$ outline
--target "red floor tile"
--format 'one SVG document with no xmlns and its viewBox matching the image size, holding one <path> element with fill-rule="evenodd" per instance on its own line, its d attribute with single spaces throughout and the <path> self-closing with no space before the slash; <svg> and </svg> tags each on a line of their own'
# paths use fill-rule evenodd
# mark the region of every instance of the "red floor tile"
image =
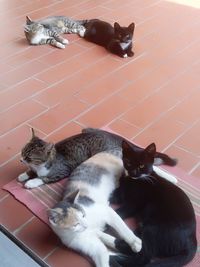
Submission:
<svg viewBox="0 0 200 267">
<path fill-rule="evenodd" d="M 26 224 L 23 228 L 18 230 L 16 233 L 16 237 L 18 238 L 27 246 L 40 257 L 43 258 L 48 254 L 55 249 L 56 246 L 60 243 L 57 237 L 48 226 L 35 217 L 35 218 Z"/>
<path fill-rule="evenodd" d="M 8 230 L 13 231 L 17 230 L 18 228 L 29 220 L 33 217 L 33 214 L 24 206 L 20 203 L 15 200 L 12 196 L 9 196 L 0 201 L 0 223 L 6 226 Z M 14 210 L 15 212 L 12 211 Z M 18 213 L 18 217 L 17 215 Z"/>
<path fill-rule="evenodd" d="M 82 256 L 64 247 L 58 249 L 47 258 L 46 261 L 51 267 L 72 267 L 70 266 L 76 267 L 80 266 L 85 267 L 92 267 L 92 264 Z"/>
</svg>

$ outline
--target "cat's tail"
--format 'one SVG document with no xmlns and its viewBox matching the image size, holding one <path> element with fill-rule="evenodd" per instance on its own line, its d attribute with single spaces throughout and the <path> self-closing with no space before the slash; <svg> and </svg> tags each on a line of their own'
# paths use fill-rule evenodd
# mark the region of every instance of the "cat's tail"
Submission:
<svg viewBox="0 0 200 267">
<path fill-rule="evenodd" d="M 164 164 L 164 165 L 173 166 L 177 165 L 178 161 L 177 159 L 169 157 L 167 154 L 159 152 L 156 152 L 154 160 L 154 165 L 158 166 Z"/>
</svg>

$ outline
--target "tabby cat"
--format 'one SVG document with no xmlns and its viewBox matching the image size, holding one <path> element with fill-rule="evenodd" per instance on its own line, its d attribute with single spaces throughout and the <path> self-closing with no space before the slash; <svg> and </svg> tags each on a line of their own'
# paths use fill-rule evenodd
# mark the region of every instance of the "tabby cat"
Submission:
<svg viewBox="0 0 200 267">
<path fill-rule="evenodd" d="M 97 267 L 109 267 L 109 252 L 106 246 L 115 249 L 115 238 L 112 236 L 104 232 L 106 225 L 109 225 L 117 234 L 121 238 L 127 242 L 131 246 L 132 251 L 137 252 L 141 250 L 141 240 L 136 236 L 133 233 L 114 210 L 109 205 L 109 198 L 114 189 L 118 186 L 118 182 L 123 170 L 122 160 L 117 156 L 115 156 L 106 152 L 102 152 L 95 155 L 80 165 L 73 171 L 69 177 L 64 195 L 63 200 L 56 204 L 56 206 L 48 211 L 48 216 L 50 225 L 53 230 L 59 237 L 64 245 L 84 254 L 89 256 L 93 261 Z"/>
<path fill-rule="evenodd" d="M 21 161 L 26 164 L 29 169 L 28 171 L 18 176 L 18 181 L 25 182 L 25 188 L 33 188 L 43 184 L 57 181 L 66 177 L 82 162 L 99 152 L 111 150 L 115 151 L 120 149 L 120 153 L 119 157 L 121 158 L 121 144 L 124 139 L 120 136 L 102 130 L 87 128 L 81 133 L 70 137 L 55 144 L 47 142 L 36 136 L 32 128 L 32 139 L 23 147 L 21 154 Z M 161 164 L 163 163 L 172 166 L 176 164 L 176 160 L 172 159 L 165 154 L 157 152 L 155 156 L 155 164 Z M 132 144 L 132 146 L 140 151 L 140 148 Z M 30 180 L 29 178 L 35 178 Z"/>
<path fill-rule="evenodd" d="M 105 47 L 108 51 L 121 57 L 132 57 L 134 54 L 132 50 L 132 40 L 135 27 L 135 23 L 131 23 L 128 27 L 122 27 L 116 22 L 114 23 L 114 27 L 110 24 L 107 22 L 96 19 L 87 22 L 85 25 L 86 30 L 84 34 L 84 38 L 89 41 Z"/>
<path fill-rule="evenodd" d="M 143 266 L 148 267 L 180 267 L 186 264 L 192 260 L 195 254 L 197 248 L 196 231 L 196 221 L 193 207 L 187 195 L 178 187 L 160 176 L 153 171 L 153 164 L 156 151 L 156 147 L 154 143 L 150 145 L 139 153 L 124 140 L 122 144 L 123 154 L 123 164 L 128 175 L 120 178 L 120 186 L 114 194 L 116 197 L 120 196 L 122 205 L 116 212 L 124 219 L 131 216 L 135 216 L 139 221 L 139 226 L 136 230 L 137 235 L 142 239 L 142 250 L 137 254 L 132 253 L 124 241 L 116 240 L 116 246 L 121 252 L 126 253 L 129 251 L 130 257 L 112 257 L 112 261 L 125 267 Z M 120 266 L 114 264 L 112 266 Z"/>
<path fill-rule="evenodd" d="M 63 16 L 55 16 L 49 17 L 35 21 L 32 21 L 30 17 L 28 15 L 26 18 L 26 24 L 24 28 L 26 38 L 31 45 L 37 45 L 50 44 L 53 46 L 60 48 L 65 48 L 65 45 L 68 44 L 68 40 L 63 38 L 60 34 L 67 33 L 77 33 L 81 36 L 83 36 L 85 31 L 85 29 L 84 24 L 88 21 L 86 20 L 74 20 L 74 19 Z"/>
</svg>

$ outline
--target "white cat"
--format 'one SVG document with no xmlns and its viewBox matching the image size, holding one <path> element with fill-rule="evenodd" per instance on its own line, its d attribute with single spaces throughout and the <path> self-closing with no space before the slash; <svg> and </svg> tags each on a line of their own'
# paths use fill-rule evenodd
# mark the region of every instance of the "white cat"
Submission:
<svg viewBox="0 0 200 267">
<path fill-rule="evenodd" d="M 118 186 L 118 182 L 123 170 L 122 160 L 120 158 L 106 152 L 102 152 L 95 155 L 76 168 L 69 177 L 63 200 L 57 204 L 54 208 L 49 210 L 48 214 L 50 225 L 53 230 L 60 238 L 63 244 L 90 257 L 94 262 L 97 267 L 109 267 L 109 251 L 107 247 L 115 250 L 115 237 L 105 233 L 104 232 L 106 225 L 108 225 L 115 230 L 118 236 L 129 244 L 133 251 L 138 252 L 141 250 L 141 240 L 134 234 L 117 214 L 109 205 L 109 199 L 112 193 Z"/>
</svg>

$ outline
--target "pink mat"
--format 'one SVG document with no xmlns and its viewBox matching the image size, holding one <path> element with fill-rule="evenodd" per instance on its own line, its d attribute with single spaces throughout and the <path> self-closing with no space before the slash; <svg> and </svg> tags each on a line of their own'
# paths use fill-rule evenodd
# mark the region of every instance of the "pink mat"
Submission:
<svg viewBox="0 0 200 267">
<path fill-rule="evenodd" d="M 46 210 L 54 206 L 62 197 L 62 193 L 67 179 L 64 179 L 56 183 L 46 185 L 30 190 L 25 189 L 22 184 L 14 180 L 5 185 L 3 188 L 5 190 L 12 194 L 16 199 L 22 203 L 44 222 L 47 223 L 47 216 Z M 187 193 L 191 200 L 193 204 L 195 210 L 197 221 L 197 233 L 198 245 L 200 246 L 200 181 L 198 178 L 194 177 L 188 175 L 177 167 L 164 167 L 163 169 L 175 175 L 178 179 L 178 185 Z M 198 251 L 194 260 L 187 266 L 194 267 L 200 267 L 200 248 L 198 246 Z M 105 129 L 110 130 L 111 129 Z"/>
</svg>

